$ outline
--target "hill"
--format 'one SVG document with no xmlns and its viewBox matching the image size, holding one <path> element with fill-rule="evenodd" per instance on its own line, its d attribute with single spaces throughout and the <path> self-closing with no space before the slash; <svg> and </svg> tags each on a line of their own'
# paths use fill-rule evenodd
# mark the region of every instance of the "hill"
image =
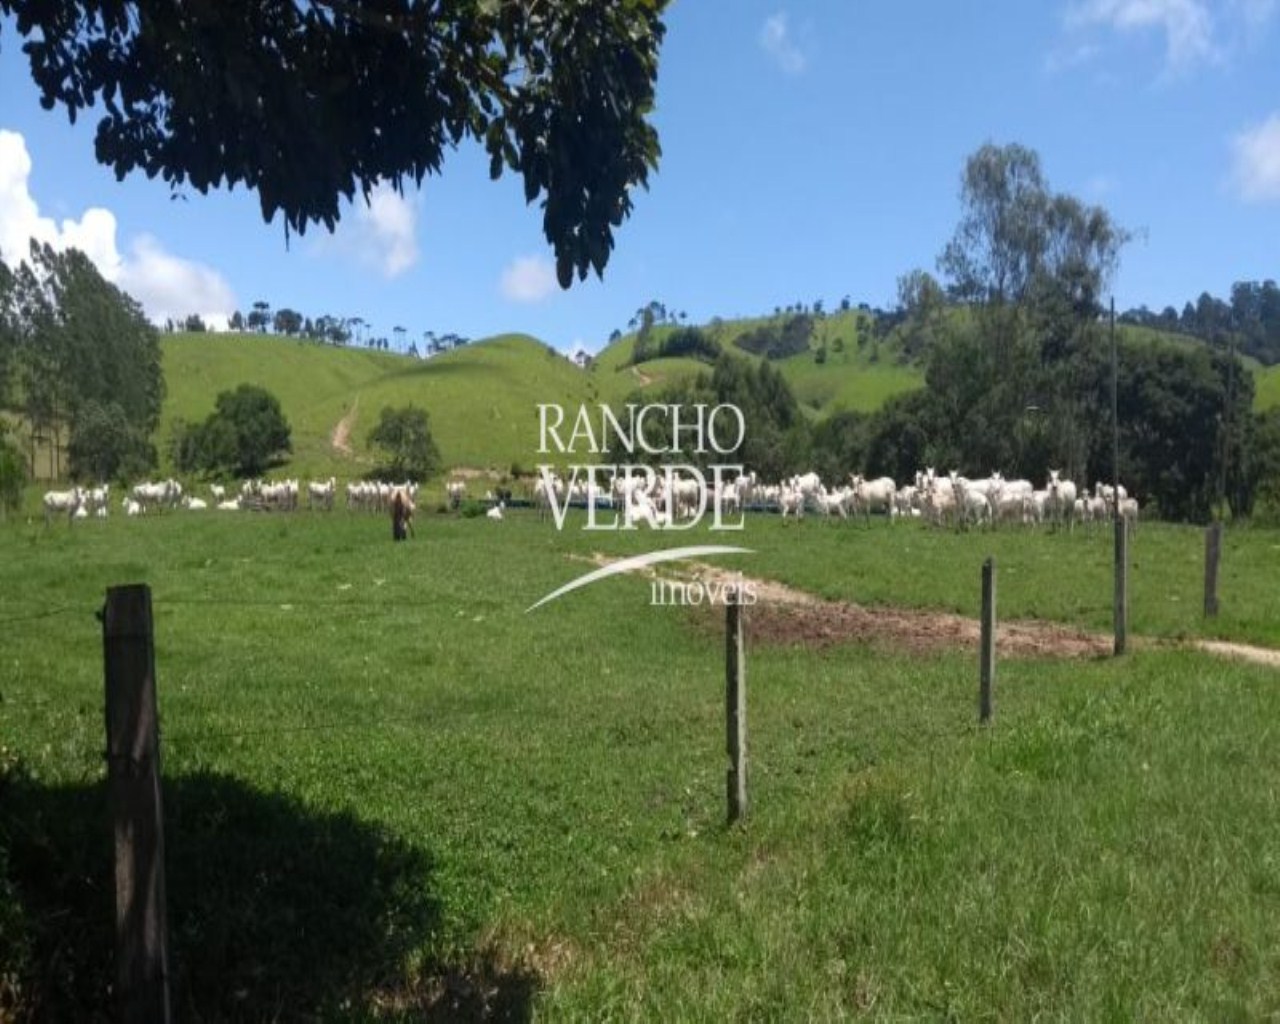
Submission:
<svg viewBox="0 0 1280 1024">
<path fill-rule="evenodd" d="M 427 409 L 446 465 L 507 471 L 514 462 L 528 469 L 536 460 L 536 405 L 541 402 L 578 403 L 621 402 L 631 395 L 653 394 L 710 368 L 694 358 L 656 358 L 632 366 L 636 335 L 626 335 L 604 349 L 589 372 L 551 354 L 544 344 L 527 335 L 507 335 L 475 342 L 427 361 L 394 354 L 250 334 L 179 334 L 162 338 L 164 371 L 168 392 L 156 442 L 168 471 L 167 446 L 179 421 L 198 421 L 211 412 L 216 394 L 244 382 L 262 385 L 278 396 L 293 429 L 294 453 L 287 472 L 299 476 L 359 476 L 374 465 L 366 438 L 382 406 L 414 403 Z M 892 396 L 923 386 L 922 366 L 906 359 L 894 335 L 876 341 L 868 314 L 847 310 L 817 320 L 808 351 L 775 361 L 808 415 L 816 420 L 844 410 L 873 411 Z M 763 358 L 740 350 L 735 341 L 773 318 L 743 318 L 703 328 L 737 357 L 754 362 Z M 1280 405 L 1280 366 L 1264 368 L 1248 360 L 1257 384 L 1257 409 Z M 1120 325 L 1121 336 L 1141 343 L 1189 346 L 1199 342 L 1144 327 Z M 663 325 L 653 331 L 659 340 L 674 328 Z"/>
<path fill-rule="evenodd" d="M 808 350 L 775 362 L 807 412 L 816 419 L 843 410 L 873 411 L 894 395 L 923 386 L 923 373 L 919 365 L 904 361 L 900 347 L 892 340 L 877 342 L 871 337 L 870 319 L 864 312 L 844 311 L 817 320 Z M 602 350 L 596 363 L 602 395 L 618 399 L 638 388 L 655 388 L 691 377 L 708 368 L 707 364 L 690 358 L 648 360 L 633 367 L 636 336 L 630 333 Z M 703 329 L 733 355 L 756 363 L 763 357 L 743 351 L 736 344 L 744 335 L 778 318 L 768 317 L 720 321 Z M 671 326 L 655 327 L 654 335 L 659 341 L 671 332 Z M 818 362 L 818 352 L 825 344 L 827 353 L 823 362 Z"/>
<path fill-rule="evenodd" d="M 590 375 L 527 335 L 507 335 L 468 345 L 425 361 L 394 354 L 332 347 L 274 337 L 237 334 L 175 334 L 163 338 L 163 362 L 168 391 L 157 441 L 168 469 L 167 446 L 178 421 L 196 422 L 211 413 L 217 393 L 247 382 L 265 387 L 278 397 L 293 432 L 294 453 L 287 472 L 296 476 L 361 475 L 374 464 L 366 439 L 382 407 L 413 403 L 429 411 L 433 431 L 448 466 L 472 466 L 506 471 L 514 461 L 528 466 L 533 460 L 537 443 L 536 403 L 543 402 L 595 402 L 596 389 Z"/>
</svg>

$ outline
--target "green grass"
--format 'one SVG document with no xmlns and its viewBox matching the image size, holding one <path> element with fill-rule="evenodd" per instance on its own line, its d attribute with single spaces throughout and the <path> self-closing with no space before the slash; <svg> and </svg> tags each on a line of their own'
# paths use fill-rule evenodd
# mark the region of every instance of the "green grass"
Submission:
<svg viewBox="0 0 1280 1024">
<path fill-rule="evenodd" d="M 869 340 L 869 328 L 865 315 L 853 312 L 831 314 L 817 323 L 809 351 L 775 362 L 803 407 L 813 416 L 824 416 L 844 410 L 874 411 L 892 396 L 923 386 L 923 374 L 919 365 L 899 363 L 899 349 L 891 341 L 878 345 Z M 597 359 L 597 373 L 602 392 L 618 401 L 642 382 L 629 364 L 634 349 L 635 335 L 628 335 L 607 347 Z M 645 376 L 660 381 L 673 383 L 709 369 L 708 365 L 691 359 L 664 359 L 647 361 L 638 368 Z M 716 335 L 722 345 L 736 356 L 754 363 L 761 359 L 737 348 L 733 342 L 740 336 L 774 318 L 747 318 L 725 322 Z M 815 362 L 814 355 L 824 339 L 828 346 L 828 359 L 823 365 Z M 670 328 L 660 327 L 655 332 L 660 338 Z M 859 332 L 868 337 L 859 345 Z M 834 349 L 837 342 L 844 347 L 839 352 Z"/>
<path fill-rule="evenodd" d="M 1256 386 L 1254 406 L 1256 411 L 1263 411 L 1280 405 L 1280 364 L 1255 370 L 1255 382 Z"/>
<path fill-rule="evenodd" d="M 566 556 L 660 547 L 649 535 L 562 533 L 517 513 L 503 523 L 425 516 L 413 542 L 393 546 L 382 518 L 338 515 L 176 516 L 80 524 L 73 530 L 0 525 L 0 619 L 6 633 L 0 751 L 0 996 L 59 1020 L 100 1016 L 111 971 L 109 838 L 103 827 L 100 601 L 107 585 L 146 579 L 153 587 L 163 747 L 175 1002 L 182 1017 L 352 1019 L 533 1011 L 552 1018 L 697 1019 L 866 1016 L 1121 1019 L 1251 1019 L 1280 1013 L 1280 757 L 1271 726 L 1280 712 L 1276 673 L 1182 651 L 1145 649 L 1120 661 L 1001 661 L 994 728 L 974 727 L 974 659 L 958 653 L 922 659 L 846 643 L 819 653 L 749 642 L 750 817 L 744 828 L 724 828 L 723 640 L 716 619 L 648 606 L 646 581 L 619 577 L 525 615 L 529 603 L 587 568 Z M 981 535 L 752 518 L 737 540 L 759 552 L 733 564 L 833 595 L 971 610 L 982 556 L 998 554 L 1002 618 L 1034 613 L 1096 627 L 1105 615 L 1107 542 L 1102 537 Z M 1201 632 L 1195 607 L 1161 600 L 1199 588 L 1199 531 L 1142 527 L 1134 546 L 1133 628 L 1164 635 Z M 1224 635 L 1274 640 L 1277 533 L 1231 530 L 1223 568 Z"/>
</svg>

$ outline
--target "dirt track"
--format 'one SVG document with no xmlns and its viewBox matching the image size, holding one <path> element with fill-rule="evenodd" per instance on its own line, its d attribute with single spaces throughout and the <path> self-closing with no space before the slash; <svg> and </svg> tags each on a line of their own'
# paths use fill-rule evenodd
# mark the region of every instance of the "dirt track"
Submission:
<svg viewBox="0 0 1280 1024">
<path fill-rule="evenodd" d="M 863 642 L 912 653 L 933 653 L 956 648 L 976 649 L 981 635 L 978 619 L 945 612 L 880 606 L 869 608 L 847 602 L 827 600 L 775 581 L 745 577 L 703 563 L 689 563 L 689 570 L 678 574 L 646 572 L 650 578 L 659 578 L 678 585 L 696 577 L 705 582 L 737 582 L 753 584 L 759 600 L 747 613 L 752 643 L 791 644 L 820 648 L 842 643 Z M 997 621 L 997 646 L 1002 656 L 1031 657 L 1107 657 L 1114 651 L 1111 634 L 1091 633 L 1064 625 L 1037 620 Z M 1243 644 L 1204 640 L 1191 642 L 1190 646 L 1211 654 L 1280 668 L 1280 651 Z M 611 561 L 598 553 L 590 560 L 601 566 Z M 1152 640 L 1137 639 L 1137 646 L 1151 646 Z"/>
<path fill-rule="evenodd" d="M 348 456 L 353 454 L 349 440 L 351 431 L 354 425 L 358 411 L 359 396 L 358 394 L 351 407 L 335 426 L 331 435 L 331 444 L 334 449 Z"/>
</svg>

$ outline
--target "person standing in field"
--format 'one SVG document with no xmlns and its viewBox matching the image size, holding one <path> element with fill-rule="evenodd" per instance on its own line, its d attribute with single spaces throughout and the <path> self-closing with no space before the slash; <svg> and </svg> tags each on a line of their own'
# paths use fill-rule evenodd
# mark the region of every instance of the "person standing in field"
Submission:
<svg viewBox="0 0 1280 1024">
<path fill-rule="evenodd" d="M 393 535 L 393 541 L 399 541 L 404 540 L 412 530 L 412 517 L 413 507 L 411 502 L 401 489 L 396 489 L 393 495 L 391 506 L 391 512 Z"/>
</svg>

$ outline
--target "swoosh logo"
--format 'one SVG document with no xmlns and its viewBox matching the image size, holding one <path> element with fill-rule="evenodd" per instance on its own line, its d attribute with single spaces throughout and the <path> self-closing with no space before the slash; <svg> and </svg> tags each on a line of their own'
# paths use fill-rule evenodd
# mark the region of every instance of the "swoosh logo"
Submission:
<svg viewBox="0 0 1280 1024">
<path fill-rule="evenodd" d="M 526 609 L 526 614 L 551 601 L 582 587 L 609 577 L 669 561 L 723 554 L 755 553 L 753 549 L 719 545 L 701 545 L 661 550 L 616 561 L 582 576 L 557 589 Z"/>
</svg>

